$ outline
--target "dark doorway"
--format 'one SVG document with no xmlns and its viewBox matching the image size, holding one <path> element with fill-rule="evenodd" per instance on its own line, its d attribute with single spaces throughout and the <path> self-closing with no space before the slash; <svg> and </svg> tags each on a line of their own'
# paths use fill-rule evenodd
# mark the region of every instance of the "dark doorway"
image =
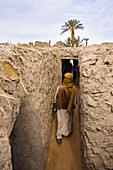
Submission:
<svg viewBox="0 0 113 170">
<path fill-rule="evenodd" d="M 62 82 L 64 78 L 64 74 L 68 72 L 72 73 L 73 75 L 73 80 L 75 85 L 79 85 L 79 73 L 78 60 L 71 59 L 73 60 L 67 59 L 62 59 Z"/>
</svg>

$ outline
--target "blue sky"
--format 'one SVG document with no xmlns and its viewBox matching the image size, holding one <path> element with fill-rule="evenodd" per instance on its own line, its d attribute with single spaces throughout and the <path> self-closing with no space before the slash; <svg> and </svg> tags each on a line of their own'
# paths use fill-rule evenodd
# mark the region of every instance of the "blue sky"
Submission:
<svg viewBox="0 0 113 170">
<path fill-rule="evenodd" d="M 81 39 L 85 37 L 85 38 L 89 38 L 89 44 L 99 44 L 103 42 L 113 42 L 113 0 L 0 0 L 0 42 L 4 42 L 11 41 L 12 43 L 25 42 L 27 43 L 31 41 L 35 42 L 36 41 L 45 41 L 47 42 L 52 41 L 52 45 L 59 41 L 64 41 L 70 36 L 70 32 L 65 33 L 61 35 L 58 35 L 62 32 L 61 27 L 64 23 L 70 19 L 76 19 L 81 21 L 85 28 L 84 30 L 75 30 L 75 36 L 80 35 Z"/>
</svg>

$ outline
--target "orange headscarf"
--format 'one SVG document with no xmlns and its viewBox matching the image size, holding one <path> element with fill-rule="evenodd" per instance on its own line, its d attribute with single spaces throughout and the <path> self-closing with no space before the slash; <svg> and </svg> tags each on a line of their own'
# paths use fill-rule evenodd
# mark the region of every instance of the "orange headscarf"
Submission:
<svg viewBox="0 0 113 170">
<path fill-rule="evenodd" d="M 64 76 L 64 79 L 62 85 L 66 88 L 73 87 L 73 81 L 72 83 L 73 77 L 73 75 L 72 74 L 68 72 L 68 74 L 67 72 Z"/>
</svg>

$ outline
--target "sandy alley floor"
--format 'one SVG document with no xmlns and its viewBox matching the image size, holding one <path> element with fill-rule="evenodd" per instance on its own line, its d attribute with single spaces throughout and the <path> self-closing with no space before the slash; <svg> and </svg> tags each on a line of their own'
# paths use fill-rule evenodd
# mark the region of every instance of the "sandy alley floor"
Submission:
<svg viewBox="0 0 113 170">
<path fill-rule="evenodd" d="M 49 148 L 48 153 L 47 161 L 45 170 L 82 170 L 81 165 L 81 158 L 80 143 L 79 126 L 78 108 L 78 104 L 75 110 L 74 117 L 73 123 L 74 121 L 74 127 L 72 135 L 68 137 L 63 137 L 62 142 L 62 144 L 57 144 L 56 137 L 56 133 L 57 119 L 56 115 L 53 121 L 52 134 Z"/>
</svg>

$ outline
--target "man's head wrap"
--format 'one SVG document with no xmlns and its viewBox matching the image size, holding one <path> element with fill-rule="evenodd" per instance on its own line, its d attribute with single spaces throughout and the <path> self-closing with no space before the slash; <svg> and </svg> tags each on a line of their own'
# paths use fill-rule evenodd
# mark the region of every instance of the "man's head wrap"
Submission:
<svg viewBox="0 0 113 170">
<path fill-rule="evenodd" d="M 69 80 L 72 80 L 73 79 L 73 75 L 72 74 L 68 72 L 68 73 L 65 74 L 64 77 L 65 78 Z"/>
<path fill-rule="evenodd" d="M 73 81 L 72 83 L 73 77 L 73 75 L 72 74 L 68 72 L 68 74 L 67 72 L 64 76 L 64 79 L 62 84 L 65 88 L 72 87 L 73 87 Z"/>
</svg>

